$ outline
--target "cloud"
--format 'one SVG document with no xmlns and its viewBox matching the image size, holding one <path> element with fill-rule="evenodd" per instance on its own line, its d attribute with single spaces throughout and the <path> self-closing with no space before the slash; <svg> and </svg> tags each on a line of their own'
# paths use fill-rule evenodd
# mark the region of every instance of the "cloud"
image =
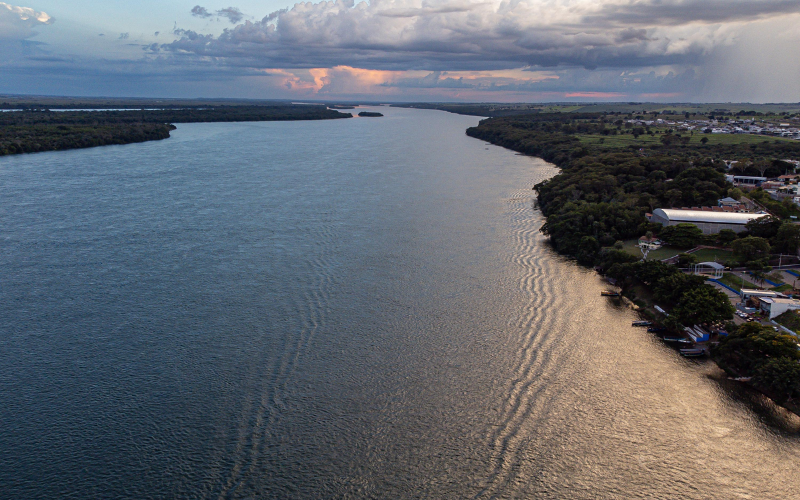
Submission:
<svg viewBox="0 0 800 500">
<path fill-rule="evenodd" d="M 207 18 L 212 16 L 212 14 L 205 8 L 201 6 L 197 5 L 191 9 L 191 14 L 194 16 L 203 18 Z"/>
<path fill-rule="evenodd" d="M 621 2 L 606 2 L 596 12 L 586 15 L 583 20 L 586 23 L 602 23 L 608 25 L 679 25 L 689 23 L 720 23 L 758 19 L 783 14 L 798 13 L 798 0 L 705 0 L 701 1 L 683 0 L 630 0 Z"/>
<path fill-rule="evenodd" d="M 34 36 L 36 33 L 34 29 L 38 26 L 52 24 L 55 20 L 44 12 L 39 12 L 27 7 L 14 6 L 0 1 L 0 41 L 6 41 L 23 40 Z"/>
<path fill-rule="evenodd" d="M 225 17 L 233 24 L 239 23 L 244 17 L 244 14 L 237 8 L 233 7 L 229 7 L 216 11 L 217 15 L 221 17 Z"/>
<path fill-rule="evenodd" d="M 119 35 L 119 39 L 122 40 L 128 39 L 130 35 L 129 34 L 128 32 L 124 32 L 126 33 L 122 33 Z"/>
<path fill-rule="evenodd" d="M 352 0 L 334 0 L 317 3 L 304 2 L 295 4 L 291 9 L 274 12 L 257 22 L 246 21 L 216 36 L 185 36 L 162 48 L 183 56 L 211 57 L 229 64 L 253 67 L 309 68 L 342 66 L 386 70 L 482 70 L 527 67 L 553 67 L 616 68 L 695 63 L 718 47 L 733 43 L 742 22 L 800 13 L 800 3 L 795 0 L 766 0 L 759 2 L 736 0 L 554 0 L 547 2 L 532 0 L 383 0 L 354 4 Z"/>
<path fill-rule="evenodd" d="M 191 9 L 191 14 L 196 17 L 207 18 L 217 15 L 219 17 L 227 18 L 230 23 L 235 24 L 239 23 L 244 18 L 244 14 L 236 7 L 229 7 L 215 11 L 213 14 L 204 7 L 197 5 Z"/>
</svg>

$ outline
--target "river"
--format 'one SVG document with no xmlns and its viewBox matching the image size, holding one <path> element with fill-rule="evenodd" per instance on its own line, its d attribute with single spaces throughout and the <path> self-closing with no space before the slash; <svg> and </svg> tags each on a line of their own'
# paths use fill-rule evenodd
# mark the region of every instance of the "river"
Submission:
<svg viewBox="0 0 800 500">
<path fill-rule="evenodd" d="M 479 119 L 429 110 L 381 108 L 384 118 L 297 122 L 182 124 L 165 141 L 0 158 L 0 329 L 0 497 L 7 498 L 466 498 L 796 498 L 800 475 L 800 419 L 723 377 L 713 363 L 684 359 L 643 329 L 630 327 L 636 313 L 599 293 L 604 286 L 599 276 L 553 253 L 543 235 L 532 186 L 556 173 L 553 165 L 466 137 L 464 130 Z"/>
</svg>

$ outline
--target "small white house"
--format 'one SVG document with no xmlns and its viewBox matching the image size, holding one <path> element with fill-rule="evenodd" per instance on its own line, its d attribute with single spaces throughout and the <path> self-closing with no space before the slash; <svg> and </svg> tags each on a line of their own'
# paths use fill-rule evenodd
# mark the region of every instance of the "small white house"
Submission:
<svg viewBox="0 0 800 500">
<path fill-rule="evenodd" d="M 645 248 L 649 250 L 655 250 L 661 248 L 663 244 L 662 241 L 655 237 L 649 238 L 646 236 L 641 236 L 638 241 L 638 247 Z"/>
</svg>

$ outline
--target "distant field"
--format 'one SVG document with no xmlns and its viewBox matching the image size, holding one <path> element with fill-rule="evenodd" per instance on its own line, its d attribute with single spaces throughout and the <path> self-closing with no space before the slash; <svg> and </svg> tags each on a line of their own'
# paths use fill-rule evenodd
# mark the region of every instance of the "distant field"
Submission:
<svg viewBox="0 0 800 500">
<path fill-rule="evenodd" d="M 604 146 L 610 148 L 626 148 L 630 146 L 644 147 L 645 148 L 651 145 L 661 145 L 660 139 L 662 135 L 641 135 L 637 138 L 629 134 L 611 136 L 607 136 L 595 134 L 575 135 L 583 144 L 598 145 Z M 701 139 L 704 137 L 708 138 L 708 145 L 716 145 L 749 144 L 765 142 L 780 141 L 799 142 L 791 139 L 748 134 L 708 134 L 696 133 L 690 137 L 689 144 L 702 147 Z M 682 137 L 687 137 L 686 133 L 682 133 Z"/>
<path fill-rule="evenodd" d="M 663 260 L 674 256 L 685 251 L 686 250 L 666 246 L 656 250 L 649 251 L 647 260 Z M 638 246 L 638 239 L 636 240 L 628 240 L 624 242 L 623 250 L 632 255 L 641 258 L 642 254 Z"/>
<path fill-rule="evenodd" d="M 722 263 L 736 260 L 733 253 L 731 251 L 714 249 L 702 249 L 692 253 L 696 257 L 698 262 L 718 262 Z"/>
<path fill-rule="evenodd" d="M 737 291 L 737 292 L 741 290 L 741 288 L 755 289 L 762 288 L 757 286 L 751 282 L 747 280 L 742 280 L 742 278 L 731 273 L 725 273 L 719 281 L 729 286 Z"/>
<path fill-rule="evenodd" d="M 669 111 L 681 114 L 686 112 L 693 113 L 707 114 L 724 110 L 735 113 L 741 110 L 758 112 L 767 114 L 784 112 L 793 113 L 800 111 L 800 104 L 795 103 L 775 104 L 725 103 L 713 103 L 705 104 L 683 103 L 664 104 L 654 103 L 606 103 L 602 104 L 585 105 L 576 110 L 580 112 L 620 112 L 627 113 L 654 112 Z"/>
</svg>

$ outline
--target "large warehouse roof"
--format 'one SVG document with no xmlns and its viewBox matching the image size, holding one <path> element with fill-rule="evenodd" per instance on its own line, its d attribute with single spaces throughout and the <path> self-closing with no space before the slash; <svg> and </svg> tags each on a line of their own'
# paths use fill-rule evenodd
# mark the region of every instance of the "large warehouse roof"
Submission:
<svg viewBox="0 0 800 500">
<path fill-rule="evenodd" d="M 701 223 L 738 224 L 745 224 L 751 220 L 766 216 L 768 214 L 727 212 L 693 210 L 671 209 L 665 209 L 657 208 L 652 214 L 666 220 L 678 222 Z"/>
</svg>

